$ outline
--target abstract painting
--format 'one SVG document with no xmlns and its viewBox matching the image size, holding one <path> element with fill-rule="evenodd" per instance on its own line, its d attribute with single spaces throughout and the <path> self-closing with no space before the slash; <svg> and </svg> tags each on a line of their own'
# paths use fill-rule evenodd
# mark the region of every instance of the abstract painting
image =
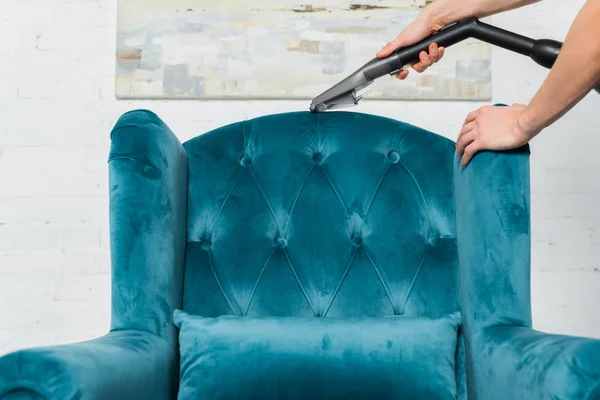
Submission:
<svg viewBox="0 0 600 400">
<path fill-rule="evenodd" d="M 318 0 L 305 5 L 292 0 L 119 0 L 116 65 L 116 97 L 126 99 L 312 99 L 369 61 L 384 44 L 397 36 L 431 0 Z M 443 60 L 422 74 L 412 73 L 406 81 L 396 80 L 380 86 L 367 97 L 373 99 L 397 99 L 488 100 L 491 96 L 491 46 L 475 40 L 468 40 L 449 48 Z"/>
</svg>

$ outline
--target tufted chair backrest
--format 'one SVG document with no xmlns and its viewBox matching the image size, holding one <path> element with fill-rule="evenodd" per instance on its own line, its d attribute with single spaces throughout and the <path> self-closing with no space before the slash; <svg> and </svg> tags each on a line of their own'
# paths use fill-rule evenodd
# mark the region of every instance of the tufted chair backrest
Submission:
<svg viewBox="0 0 600 400">
<path fill-rule="evenodd" d="M 184 285 L 184 310 L 207 317 L 228 314 L 243 316 L 312 316 L 316 317 L 414 315 L 437 316 L 459 310 L 458 274 L 453 197 L 453 167 L 454 143 L 440 136 L 392 119 L 351 112 L 317 114 L 299 112 L 267 116 L 229 125 L 196 137 L 184 144 L 189 160 L 187 243 Z"/>
</svg>

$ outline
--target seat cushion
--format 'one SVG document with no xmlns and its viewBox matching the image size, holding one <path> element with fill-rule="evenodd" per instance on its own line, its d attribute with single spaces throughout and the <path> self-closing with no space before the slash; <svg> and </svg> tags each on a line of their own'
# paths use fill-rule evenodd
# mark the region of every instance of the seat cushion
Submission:
<svg viewBox="0 0 600 400">
<path fill-rule="evenodd" d="M 455 358 L 458 330 L 461 323 L 460 312 L 437 318 L 397 316 L 372 318 L 252 317 L 223 316 L 214 318 L 196 316 L 177 310 L 174 316 L 175 325 L 179 328 L 181 367 L 179 399 L 244 399 L 381 399 L 429 399 L 456 399 Z"/>
</svg>

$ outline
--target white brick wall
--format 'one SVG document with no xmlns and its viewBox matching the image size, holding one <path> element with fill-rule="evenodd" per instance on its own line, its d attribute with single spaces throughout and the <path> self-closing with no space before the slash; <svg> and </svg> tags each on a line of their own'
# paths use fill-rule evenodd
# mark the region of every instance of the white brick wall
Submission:
<svg viewBox="0 0 600 400">
<path fill-rule="evenodd" d="M 308 109 L 307 101 L 203 102 L 117 102 L 113 97 L 116 11 L 116 0 L 0 0 L 0 354 L 24 347 L 84 340 L 105 333 L 109 325 L 110 309 L 107 166 L 110 129 L 123 111 L 144 106 L 155 110 L 183 140 L 225 124 L 270 113 Z M 532 286 L 535 327 L 552 332 L 600 337 L 600 192 L 599 125 L 596 116 L 600 107 L 600 97 L 591 94 L 574 110 L 532 143 L 533 280 Z M 393 103 L 364 101 L 359 110 L 402 119 L 454 139 L 466 114 L 481 104 L 465 102 L 409 102 Z M 582 1 L 546 1 L 529 8 L 493 18 L 497 25 L 536 37 L 563 38 Z M 519 56 L 494 48 L 494 102 L 528 102 L 547 72 Z"/>
</svg>

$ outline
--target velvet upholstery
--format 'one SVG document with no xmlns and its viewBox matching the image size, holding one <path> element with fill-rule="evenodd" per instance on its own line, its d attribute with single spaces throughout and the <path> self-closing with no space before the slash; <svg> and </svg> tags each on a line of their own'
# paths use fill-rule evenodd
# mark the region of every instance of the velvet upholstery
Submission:
<svg viewBox="0 0 600 400">
<path fill-rule="evenodd" d="M 458 330 L 461 319 L 460 312 L 437 318 L 398 316 L 373 318 L 255 317 L 219 316 L 215 318 L 194 316 L 177 310 L 173 321 L 180 329 L 181 378 L 179 400 L 245 400 L 249 397 L 264 400 L 286 399 L 291 400 L 346 400 L 350 399 L 409 400 L 418 399 L 439 400 L 456 398 L 455 357 Z"/>
<path fill-rule="evenodd" d="M 144 109 L 123 114 L 112 131 L 109 160 L 112 281 L 112 321 L 108 335 L 85 343 L 22 350 L 0 357 L 0 399 L 44 398 L 51 399 L 160 399 L 177 397 L 179 364 L 178 337 L 172 319 L 175 308 L 206 317 L 229 315 L 244 317 L 352 318 L 402 315 L 436 317 L 460 311 L 464 321 L 456 352 L 458 399 L 482 399 L 598 399 L 600 352 L 596 340 L 544 334 L 532 330 L 529 287 L 530 249 L 529 160 L 528 147 L 515 152 L 484 152 L 477 154 L 466 169 L 460 166 L 453 141 L 396 120 L 352 112 L 313 113 L 299 112 L 271 115 L 221 127 L 182 144 L 158 116 Z"/>
</svg>

